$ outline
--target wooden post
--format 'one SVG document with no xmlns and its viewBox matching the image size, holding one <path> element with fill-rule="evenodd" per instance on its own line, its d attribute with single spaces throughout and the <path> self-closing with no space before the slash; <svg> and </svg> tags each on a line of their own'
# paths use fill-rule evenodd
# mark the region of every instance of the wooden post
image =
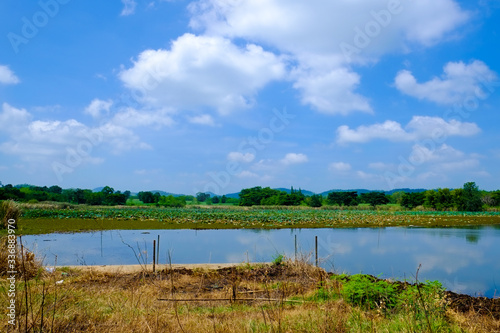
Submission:
<svg viewBox="0 0 500 333">
<path fill-rule="evenodd" d="M 317 268 L 318 266 L 318 236 L 315 236 L 315 262 Z"/>
<path fill-rule="evenodd" d="M 156 240 L 153 240 L 153 273 L 155 273 L 156 256 Z"/>
<path fill-rule="evenodd" d="M 297 235 L 295 235 L 295 261 L 297 261 Z"/>
<path fill-rule="evenodd" d="M 159 262 L 159 258 L 160 252 L 159 253 L 160 245 L 160 235 L 158 235 L 157 246 L 157 250 L 156 263 L 158 266 Z"/>
</svg>

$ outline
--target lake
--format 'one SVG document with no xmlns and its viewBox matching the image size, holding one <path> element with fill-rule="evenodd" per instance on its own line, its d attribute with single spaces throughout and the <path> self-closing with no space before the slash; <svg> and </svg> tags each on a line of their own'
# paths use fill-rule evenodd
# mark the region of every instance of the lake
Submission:
<svg viewBox="0 0 500 333">
<path fill-rule="evenodd" d="M 169 252 L 173 263 L 219 263 L 270 262 L 280 253 L 292 259 L 295 255 L 295 239 L 297 239 L 299 253 L 309 255 L 314 263 L 315 236 L 318 236 L 318 252 L 321 266 L 327 270 L 339 273 L 364 273 L 382 277 L 413 280 L 420 264 L 419 280 L 439 280 L 448 290 L 477 296 L 498 297 L 500 293 L 500 225 L 470 228 L 407 228 L 395 227 L 389 228 L 321 229 L 236 230 L 120 230 L 67 234 L 52 234 L 23 236 L 23 244 L 43 256 L 45 265 L 105 265 L 152 263 L 152 242 L 160 236 L 159 263 L 167 263 Z"/>
</svg>

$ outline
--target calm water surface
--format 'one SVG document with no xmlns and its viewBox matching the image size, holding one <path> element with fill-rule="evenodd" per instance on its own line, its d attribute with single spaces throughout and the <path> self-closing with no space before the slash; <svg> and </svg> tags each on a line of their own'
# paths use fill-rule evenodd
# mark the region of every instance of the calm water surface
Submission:
<svg viewBox="0 0 500 333">
<path fill-rule="evenodd" d="M 24 236 L 23 243 L 45 256 L 45 264 L 52 265 L 57 261 L 57 265 L 138 264 L 138 259 L 142 262 L 152 262 L 152 242 L 160 236 L 160 263 L 167 263 L 167 253 L 171 253 L 172 263 L 215 263 L 270 262 L 279 252 L 291 258 L 295 256 L 295 236 L 297 236 L 298 252 L 314 255 L 314 238 L 318 235 L 318 250 L 322 267 L 330 271 L 351 273 L 363 273 L 401 279 L 407 278 L 413 280 L 417 269 L 420 264 L 419 280 L 439 280 L 450 291 L 490 297 L 500 296 L 500 226 L 472 228 L 421 228 L 295 229 L 265 230 L 128 230 L 67 234 L 55 234 Z"/>
</svg>

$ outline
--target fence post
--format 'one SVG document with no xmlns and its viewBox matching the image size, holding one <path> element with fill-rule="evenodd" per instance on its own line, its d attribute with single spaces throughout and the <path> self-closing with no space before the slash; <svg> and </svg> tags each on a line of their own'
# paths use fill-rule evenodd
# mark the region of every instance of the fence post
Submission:
<svg viewBox="0 0 500 333">
<path fill-rule="evenodd" d="M 157 246 L 157 251 L 156 262 L 157 266 L 159 264 L 159 260 L 160 252 L 159 253 L 160 245 L 160 235 L 158 235 Z"/>
<path fill-rule="evenodd" d="M 295 235 L 295 261 L 297 261 L 297 235 Z"/>
<path fill-rule="evenodd" d="M 156 257 L 156 240 L 153 240 L 153 273 L 155 273 L 155 269 Z"/>
<path fill-rule="evenodd" d="M 315 236 L 315 262 L 317 268 L 318 266 L 318 236 Z"/>
</svg>

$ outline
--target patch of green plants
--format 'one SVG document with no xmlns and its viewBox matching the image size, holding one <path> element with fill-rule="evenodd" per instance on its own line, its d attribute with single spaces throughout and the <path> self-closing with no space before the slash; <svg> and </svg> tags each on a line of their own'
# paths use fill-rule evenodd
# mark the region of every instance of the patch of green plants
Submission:
<svg viewBox="0 0 500 333">
<path fill-rule="evenodd" d="M 272 264 L 276 266 L 277 266 L 281 265 L 284 261 L 285 257 L 283 254 L 279 254 L 279 253 L 273 256 Z"/>
<path fill-rule="evenodd" d="M 392 282 L 379 279 L 369 275 L 358 274 L 350 276 L 343 275 L 332 278 L 343 282 L 343 286 L 341 290 L 341 295 L 346 302 L 365 310 L 377 310 L 392 318 L 405 318 L 400 324 L 418 331 L 428 331 L 437 332 L 447 325 L 445 312 L 444 289 L 440 282 L 436 281 L 427 281 L 424 283 L 418 283 L 412 284 L 401 282 Z"/>
<path fill-rule="evenodd" d="M 398 302 L 398 293 L 396 288 L 393 284 L 383 280 L 379 280 L 369 275 L 358 274 L 353 276 L 343 284 L 342 295 L 344 299 L 351 304 L 372 309 L 381 307 L 391 309 L 395 307 Z"/>
<path fill-rule="evenodd" d="M 439 281 L 427 281 L 424 283 L 419 283 L 414 285 L 401 283 L 395 283 L 377 278 L 369 275 L 359 274 L 348 277 L 343 277 L 344 281 L 343 287 L 341 293 L 344 299 L 351 304 L 371 309 L 379 308 L 392 309 L 399 307 L 408 307 L 406 306 L 421 307 L 425 304 L 430 304 L 441 299 L 444 289 Z"/>
</svg>

